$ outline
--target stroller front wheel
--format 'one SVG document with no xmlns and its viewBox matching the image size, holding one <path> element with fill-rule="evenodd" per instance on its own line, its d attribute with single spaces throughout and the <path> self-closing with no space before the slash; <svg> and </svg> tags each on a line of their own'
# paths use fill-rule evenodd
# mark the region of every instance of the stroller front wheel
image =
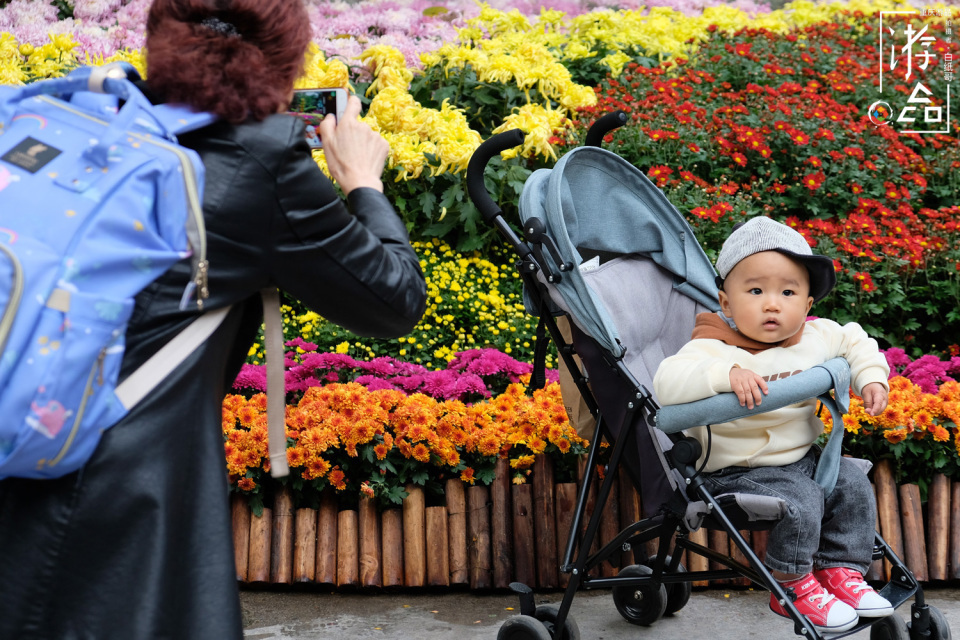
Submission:
<svg viewBox="0 0 960 640">
<path fill-rule="evenodd" d="M 544 625 L 533 616 L 519 615 L 508 619 L 502 624 L 498 632 L 497 640 L 551 640 L 551 634 Z"/>
<path fill-rule="evenodd" d="M 559 606 L 555 604 L 538 605 L 533 616 L 542 623 L 547 629 L 553 640 L 580 640 L 580 633 L 579 628 L 573 617 L 569 612 L 564 621 L 562 632 L 558 635 L 555 628 L 559 610 Z"/>
<path fill-rule="evenodd" d="M 910 640 L 909 631 L 905 622 L 898 614 L 894 613 L 882 619 L 872 626 L 870 632 L 870 640 Z"/>
<path fill-rule="evenodd" d="M 944 616 L 940 610 L 933 606 L 928 606 L 929 616 L 929 640 L 951 640 L 952 636 L 950 628 Z M 912 631 L 912 624 L 907 624 L 908 631 Z"/>
<path fill-rule="evenodd" d="M 642 626 L 649 626 L 661 618 L 666 610 L 668 600 L 666 587 L 661 583 L 657 588 L 652 583 L 648 584 L 614 587 L 613 592 L 614 603 L 621 616 L 630 623 Z M 648 576 L 652 574 L 652 569 L 644 565 L 630 565 L 619 572 L 617 577 L 637 577 Z"/>
</svg>

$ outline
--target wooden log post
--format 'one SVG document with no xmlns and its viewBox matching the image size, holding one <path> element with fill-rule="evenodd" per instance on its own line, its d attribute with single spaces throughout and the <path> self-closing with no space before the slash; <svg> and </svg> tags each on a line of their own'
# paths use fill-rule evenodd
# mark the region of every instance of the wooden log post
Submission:
<svg viewBox="0 0 960 640">
<path fill-rule="evenodd" d="M 620 520 L 619 481 L 613 483 L 602 513 L 599 534 L 601 545 L 605 545 L 615 538 L 619 533 Z M 613 577 L 617 575 L 619 568 L 620 553 L 616 553 L 600 564 L 601 577 Z"/>
<path fill-rule="evenodd" d="M 231 499 L 231 516 L 235 562 L 238 581 L 245 583 L 248 579 L 248 562 L 250 546 L 250 530 L 251 510 L 246 498 L 239 494 L 232 494 Z"/>
<path fill-rule="evenodd" d="M 427 585 L 432 586 L 449 586 L 450 579 L 448 533 L 448 514 L 445 506 L 426 507 L 425 519 L 426 533 Z"/>
<path fill-rule="evenodd" d="M 892 463 L 888 458 L 878 462 L 874 468 L 874 478 L 877 494 L 877 504 L 881 535 L 894 553 L 900 558 L 904 558 L 904 553 L 902 531 L 897 494 L 897 487 L 893 475 Z M 889 580 L 892 566 L 885 559 L 884 564 L 885 577 Z"/>
<path fill-rule="evenodd" d="M 510 583 L 514 581 L 512 515 L 510 470 L 508 458 L 498 458 L 496 466 L 496 475 L 490 488 L 491 498 L 491 532 L 493 571 L 493 587 L 500 589 L 508 588 Z"/>
<path fill-rule="evenodd" d="M 514 570 L 515 580 L 532 588 L 537 587 L 536 559 L 537 539 L 535 529 L 533 487 L 529 484 L 512 486 L 513 530 Z"/>
<path fill-rule="evenodd" d="M 725 531 L 721 530 L 709 530 L 708 534 L 709 548 L 722 554 L 729 555 L 729 537 Z M 722 570 L 728 568 L 713 560 L 709 560 L 709 566 L 710 570 Z M 712 581 L 714 585 L 726 585 L 731 583 L 731 579 L 720 579 Z"/>
<path fill-rule="evenodd" d="M 588 459 L 586 453 L 580 457 L 578 464 L 578 476 L 579 480 L 578 485 L 582 486 L 589 474 L 590 480 L 590 485 L 585 498 L 584 511 L 581 526 L 580 534 L 582 540 L 597 503 L 598 486 L 600 481 L 596 469 L 588 469 L 587 466 Z M 590 542 L 589 551 L 591 555 L 597 552 L 599 548 L 599 534 Z M 599 570 L 595 567 L 587 572 L 589 577 L 599 577 Z"/>
<path fill-rule="evenodd" d="M 402 510 L 398 508 L 384 510 L 381 515 L 382 537 L 382 549 L 383 571 L 382 582 L 384 587 L 402 587 L 404 583 L 404 556 L 403 533 L 403 521 Z"/>
<path fill-rule="evenodd" d="M 381 545 L 377 510 L 375 498 L 368 496 L 361 496 L 359 503 L 358 511 L 359 525 L 359 577 L 361 586 L 376 588 L 383 586 L 381 562 Z"/>
<path fill-rule="evenodd" d="M 918 581 L 923 582 L 928 581 L 929 577 L 922 510 L 919 486 L 915 484 L 904 484 L 899 487 L 900 507 L 902 521 L 903 543 L 905 554 L 905 562 Z"/>
<path fill-rule="evenodd" d="M 358 523 L 358 511 L 351 509 L 345 509 L 338 512 L 337 564 L 337 587 L 357 587 L 359 583 L 359 546 Z"/>
<path fill-rule="evenodd" d="M 555 491 L 556 499 L 556 512 L 558 547 L 558 560 L 562 565 L 564 561 L 567 547 L 570 536 L 575 534 L 572 529 L 577 497 L 577 483 L 561 483 L 556 485 Z M 559 586 L 564 589 L 568 586 L 570 578 L 569 573 L 560 573 L 559 574 Z M 570 560 L 572 564 L 576 559 L 576 547 Z"/>
<path fill-rule="evenodd" d="M 750 566 L 746 556 L 728 535 L 729 543 L 729 555 L 738 562 L 747 566 Z M 753 583 L 749 578 L 743 577 L 739 577 L 731 580 L 732 584 L 739 586 L 749 586 Z M 752 548 L 751 532 L 747 530 L 740 530 L 739 533 L 746 543 Z"/>
<path fill-rule="evenodd" d="M 874 582 L 878 582 L 883 581 L 884 572 L 883 567 L 883 561 L 879 559 L 872 561 L 866 576 L 867 581 Z M 879 511 L 876 516 L 875 529 L 879 533 L 881 530 L 879 516 Z M 875 499 L 875 505 L 876 503 L 876 487 L 875 483 L 871 483 L 871 485 Z"/>
<path fill-rule="evenodd" d="M 298 583 L 313 582 L 316 574 L 316 556 L 318 511 L 310 508 L 298 508 L 295 513 L 295 533 L 293 555 L 293 568 L 292 581 Z"/>
<path fill-rule="evenodd" d="M 469 578 L 467 532 L 467 510 L 464 483 L 458 479 L 448 479 L 445 485 L 445 494 L 448 518 L 450 585 L 465 585 L 469 583 Z"/>
<path fill-rule="evenodd" d="M 769 531 L 766 530 L 751 531 L 751 542 L 754 552 L 758 559 L 762 562 L 765 560 L 768 543 Z"/>
<path fill-rule="evenodd" d="M 950 551 L 949 574 L 950 578 L 955 580 L 960 578 L 960 482 L 953 482 L 951 486 L 951 507 L 950 530 Z"/>
<path fill-rule="evenodd" d="M 620 526 L 621 531 L 640 520 L 641 518 L 637 492 L 632 480 L 625 468 L 622 464 L 619 469 L 619 487 L 618 485 Z M 619 565 L 621 569 L 634 563 L 634 556 L 632 550 L 622 551 Z"/>
<path fill-rule="evenodd" d="M 250 548 L 248 560 L 248 581 L 252 583 L 267 583 L 270 579 L 270 568 L 272 524 L 272 511 L 268 508 L 264 508 L 261 515 L 251 517 L 250 524 Z"/>
<path fill-rule="evenodd" d="M 274 494 L 273 521 L 271 560 L 271 584 L 289 584 L 292 580 L 294 520 L 292 491 L 289 486 L 284 486 Z"/>
<path fill-rule="evenodd" d="M 337 561 L 338 519 L 338 508 L 337 501 L 332 489 L 328 488 L 321 493 L 320 508 L 318 514 L 317 537 L 317 548 L 315 556 L 316 567 L 315 582 L 320 584 L 337 585 Z"/>
<path fill-rule="evenodd" d="M 709 568 L 709 562 L 707 558 L 697 553 L 688 553 L 687 557 L 688 563 L 687 569 L 692 572 L 707 571 Z M 689 533 L 688 537 L 690 541 L 705 546 L 709 546 L 708 534 L 707 529 L 701 527 L 695 531 Z M 697 580 L 692 583 L 692 587 L 707 587 L 710 583 L 705 580 Z"/>
<path fill-rule="evenodd" d="M 546 454 L 537 454 L 534 459 L 533 471 L 534 514 L 537 550 L 536 556 L 537 566 L 537 583 L 542 588 L 556 588 L 559 584 L 558 576 L 559 572 L 554 491 L 555 490 L 554 469 L 552 460 Z"/>
<path fill-rule="evenodd" d="M 411 484 L 406 487 L 408 495 L 403 502 L 403 518 L 404 584 L 408 587 L 421 587 L 425 585 L 426 577 L 426 548 L 425 525 L 425 498 L 423 488 Z"/>
<path fill-rule="evenodd" d="M 489 589 L 492 585 L 490 534 L 490 518 L 489 489 L 484 486 L 471 486 L 467 491 L 468 523 L 468 549 L 469 583 L 471 589 Z"/>
<path fill-rule="evenodd" d="M 928 498 L 928 524 L 927 528 L 928 552 L 928 571 L 930 580 L 948 580 L 948 563 L 950 535 L 950 481 L 944 474 L 938 473 L 934 477 L 929 489 Z"/>
</svg>

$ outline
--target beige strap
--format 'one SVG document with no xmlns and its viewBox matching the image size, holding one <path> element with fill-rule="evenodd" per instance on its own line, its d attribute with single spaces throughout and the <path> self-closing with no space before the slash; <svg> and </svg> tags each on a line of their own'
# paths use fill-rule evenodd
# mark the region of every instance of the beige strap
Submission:
<svg viewBox="0 0 960 640">
<path fill-rule="evenodd" d="M 71 293 L 67 290 L 60 288 L 55 288 L 47 300 L 46 307 L 66 313 L 70 312 L 71 300 Z"/>
<path fill-rule="evenodd" d="M 271 475 L 275 478 L 286 477 L 289 473 L 286 448 L 285 409 L 285 386 L 284 351 L 280 297 L 277 288 L 262 289 L 264 320 L 264 339 L 266 350 L 267 384 L 267 411 L 269 456 L 271 464 Z"/>
<path fill-rule="evenodd" d="M 138 403 L 187 358 L 201 344 L 217 329 L 230 311 L 229 306 L 202 314 L 165 345 L 120 384 L 115 388 L 115 393 L 122 406 L 129 411 Z"/>
</svg>

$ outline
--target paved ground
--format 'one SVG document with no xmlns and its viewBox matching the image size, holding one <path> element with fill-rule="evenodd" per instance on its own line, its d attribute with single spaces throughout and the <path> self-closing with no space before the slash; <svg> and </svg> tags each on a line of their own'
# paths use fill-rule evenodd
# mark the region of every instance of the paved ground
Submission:
<svg viewBox="0 0 960 640">
<path fill-rule="evenodd" d="M 242 596 L 246 640 L 495 640 L 502 620 L 517 614 L 518 600 L 511 594 L 476 595 L 469 592 L 413 592 L 356 594 L 292 591 L 243 591 Z M 651 627 L 638 627 L 623 620 L 615 609 L 609 591 L 580 592 L 575 599 L 572 610 L 584 640 L 650 639 L 663 640 L 775 640 L 797 638 L 789 622 L 770 613 L 767 607 L 768 594 L 759 590 L 713 590 L 695 591 L 687 606 L 672 617 L 664 618 Z M 927 603 L 940 608 L 955 633 L 960 634 L 960 589 L 927 589 Z M 562 593 L 538 594 L 538 602 L 559 602 Z M 869 632 L 865 630 L 849 637 L 855 640 L 869 640 Z M 910 600 L 896 611 L 907 619 Z"/>
</svg>

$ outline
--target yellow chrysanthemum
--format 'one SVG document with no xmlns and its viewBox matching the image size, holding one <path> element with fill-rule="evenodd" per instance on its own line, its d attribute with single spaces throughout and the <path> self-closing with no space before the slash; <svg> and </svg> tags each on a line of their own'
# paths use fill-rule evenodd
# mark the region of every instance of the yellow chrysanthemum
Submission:
<svg viewBox="0 0 960 640">
<path fill-rule="evenodd" d="M 633 59 L 621 51 L 618 52 L 608 55 L 601 59 L 600 63 L 606 66 L 610 69 L 612 75 L 616 77 L 620 75 L 624 66 Z"/>
<path fill-rule="evenodd" d="M 9 85 L 20 85 L 24 83 L 26 79 L 26 75 L 16 59 L 9 59 L 0 55 L 0 84 Z"/>
<path fill-rule="evenodd" d="M 11 61 L 18 59 L 20 55 L 28 55 L 32 51 L 32 47 L 27 51 L 21 54 L 20 49 L 20 45 L 12 34 L 8 32 L 0 32 L 0 60 Z"/>
<path fill-rule="evenodd" d="M 366 49 L 358 58 L 368 66 L 374 79 L 368 88 L 366 94 L 371 95 L 386 87 L 398 87 L 407 88 L 413 77 L 413 72 L 408 69 L 403 54 L 395 48 L 385 45 L 375 45 Z"/>
<path fill-rule="evenodd" d="M 340 59 L 327 60 L 315 43 L 310 43 L 306 53 L 303 72 L 300 78 L 295 82 L 295 88 L 337 88 L 344 87 L 352 89 L 349 80 L 349 69 Z"/>
<path fill-rule="evenodd" d="M 564 127 L 566 123 L 566 119 L 562 112 L 546 109 L 539 105 L 532 104 L 523 106 L 504 119 L 504 123 L 493 132 L 496 133 L 517 128 L 521 130 L 526 134 L 523 146 L 505 151 L 501 155 L 506 159 L 516 157 L 518 154 L 527 157 L 538 155 L 546 159 L 557 160 L 557 153 L 550 141 L 555 131 Z"/>
</svg>

